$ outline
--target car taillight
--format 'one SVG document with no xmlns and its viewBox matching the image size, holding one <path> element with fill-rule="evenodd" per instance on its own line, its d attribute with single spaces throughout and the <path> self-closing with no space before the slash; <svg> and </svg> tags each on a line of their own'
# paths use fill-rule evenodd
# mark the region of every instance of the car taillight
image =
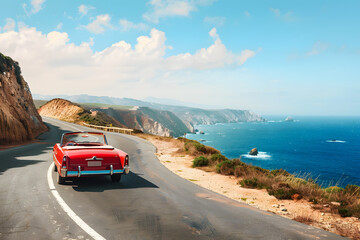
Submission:
<svg viewBox="0 0 360 240">
<path fill-rule="evenodd" d="M 63 158 L 62 164 L 62 168 L 66 168 L 67 158 L 65 155 Z"/>
<path fill-rule="evenodd" d="M 124 166 L 129 166 L 129 157 L 130 156 L 126 155 L 124 163 Z"/>
</svg>

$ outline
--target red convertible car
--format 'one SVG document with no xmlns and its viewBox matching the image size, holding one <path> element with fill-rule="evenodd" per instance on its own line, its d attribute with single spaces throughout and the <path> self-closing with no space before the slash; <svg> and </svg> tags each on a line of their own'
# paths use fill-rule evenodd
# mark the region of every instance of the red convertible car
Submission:
<svg viewBox="0 0 360 240">
<path fill-rule="evenodd" d="M 54 171 L 57 172 L 57 181 L 59 184 L 63 184 L 67 177 L 78 177 L 96 175 L 110 175 L 113 182 L 119 182 L 121 178 L 122 174 L 128 174 L 130 170 L 129 163 L 129 157 L 126 153 L 107 144 L 106 136 L 102 133 L 96 132 L 71 132 L 62 134 L 61 143 L 54 144 L 53 151 L 53 157 L 55 166 Z"/>
</svg>

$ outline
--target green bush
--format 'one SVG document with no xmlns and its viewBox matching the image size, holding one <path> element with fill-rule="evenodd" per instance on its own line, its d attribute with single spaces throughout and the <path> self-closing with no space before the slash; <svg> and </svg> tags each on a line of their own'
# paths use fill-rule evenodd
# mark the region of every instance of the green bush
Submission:
<svg viewBox="0 0 360 240">
<path fill-rule="evenodd" d="M 214 154 L 210 157 L 210 161 L 213 163 L 216 163 L 221 162 L 227 160 L 228 160 L 224 155 L 217 153 L 219 154 Z"/>
<path fill-rule="evenodd" d="M 341 217 L 351 217 L 352 215 L 351 211 L 347 208 L 339 208 L 338 211 Z"/>
<path fill-rule="evenodd" d="M 207 166 L 209 165 L 209 161 L 206 157 L 202 156 L 200 156 L 196 158 L 193 161 L 193 167 L 198 167 Z"/>
<path fill-rule="evenodd" d="M 233 175 L 235 171 L 235 167 L 244 164 L 238 159 L 234 159 L 232 160 L 226 160 L 221 162 L 216 165 L 216 172 L 226 175 Z"/>
<path fill-rule="evenodd" d="M 244 179 L 240 181 L 239 182 L 242 187 L 251 188 L 257 188 L 258 186 L 258 180 L 255 176 L 254 178 L 248 179 Z"/>
<path fill-rule="evenodd" d="M 292 189 L 286 188 L 281 188 L 274 190 L 275 189 L 271 189 L 268 191 L 270 195 L 272 195 L 278 199 L 293 199 L 291 198 L 296 192 L 296 191 Z"/>
</svg>

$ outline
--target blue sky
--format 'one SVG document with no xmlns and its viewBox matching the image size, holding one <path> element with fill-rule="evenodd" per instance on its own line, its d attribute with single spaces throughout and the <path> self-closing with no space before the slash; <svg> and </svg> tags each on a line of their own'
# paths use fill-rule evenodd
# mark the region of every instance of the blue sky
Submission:
<svg viewBox="0 0 360 240">
<path fill-rule="evenodd" d="M 360 14 L 360 1 L 354 1 L 288 1 L 173 0 L 133 1 L 73 1 L 26 0 L 22 1 L 2 1 L 0 12 L 0 52 L 19 61 L 25 78 L 33 93 L 48 94 L 89 94 L 142 99 L 149 96 L 172 99 L 230 108 L 247 109 L 263 114 L 306 115 L 360 115 Z"/>
</svg>

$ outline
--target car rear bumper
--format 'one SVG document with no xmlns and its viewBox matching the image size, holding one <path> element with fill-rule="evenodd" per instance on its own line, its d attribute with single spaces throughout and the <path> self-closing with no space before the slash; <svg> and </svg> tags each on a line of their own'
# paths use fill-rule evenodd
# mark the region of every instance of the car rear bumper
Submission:
<svg viewBox="0 0 360 240">
<path fill-rule="evenodd" d="M 129 166 L 125 166 L 124 169 L 119 169 L 115 170 L 109 169 L 111 170 L 87 170 L 81 171 L 80 167 L 79 170 L 80 171 L 67 171 L 66 176 L 67 177 L 79 177 L 83 175 L 104 175 L 123 174 L 128 174 L 130 170 L 130 168 Z"/>
</svg>

